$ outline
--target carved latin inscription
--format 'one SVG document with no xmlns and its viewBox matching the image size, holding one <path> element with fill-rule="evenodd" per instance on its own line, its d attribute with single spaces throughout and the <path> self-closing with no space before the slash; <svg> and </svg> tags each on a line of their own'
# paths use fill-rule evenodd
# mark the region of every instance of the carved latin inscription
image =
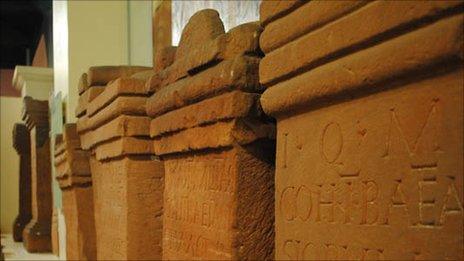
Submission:
<svg viewBox="0 0 464 261">
<path fill-rule="evenodd" d="M 451 258 L 462 257 L 463 246 L 463 220 L 462 109 L 462 82 L 459 74 L 442 75 L 440 80 L 430 79 L 399 90 L 393 90 L 337 105 L 325 110 L 309 112 L 281 122 L 278 150 L 285 153 L 286 161 L 278 161 L 276 177 L 276 258 L 289 259 L 410 259 Z M 302 149 L 297 146 L 298 140 L 303 144 Z M 295 126 L 305 126 L 310 132 Z"/>
<path fill-rule="evenodd" d="M 170 258 L 184 258 L 207 257 L 223 259 L 231 257 L 231 229 L 235 210 L 233 206 L 235 198 L 235 174 L 232 169 L 233 162 L 220 157 L 206 155 L 182 159 L 170 159 L 165 162 L 166 178 L 164 229 L 164 256 Z"/>
</svg>

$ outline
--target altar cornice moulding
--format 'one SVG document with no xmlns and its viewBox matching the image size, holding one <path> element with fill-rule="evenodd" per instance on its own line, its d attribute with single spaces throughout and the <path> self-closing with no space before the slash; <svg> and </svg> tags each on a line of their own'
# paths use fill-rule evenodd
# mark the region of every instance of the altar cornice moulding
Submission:
<svg viewBox="0 0 464 261">
<path fill-rule="evenodd" d="M 40 67 L 24 66 L 16 66 L 14 72 L 12 85 L 18 90 L 21 91 L 24 86 L 27 82 L 48 82 L 53 85 L 53 69 L 51 68 Z"/>
</svg>

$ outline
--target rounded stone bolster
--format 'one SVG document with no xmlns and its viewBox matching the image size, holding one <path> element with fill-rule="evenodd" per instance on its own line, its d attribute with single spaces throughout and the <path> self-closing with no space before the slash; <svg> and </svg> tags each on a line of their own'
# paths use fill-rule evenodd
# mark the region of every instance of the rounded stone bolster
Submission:
<svg viewBox="0 0 464 261">
<path fill-rule="evenodd" d="M 433 66 L 448 61 L 459 61 L 463 59 L 463 42 L 462 33 L 464 24 L 462 15 L 455 15 L 422 28 L 360 51 L 301 74 L 293 78 L 276 84 L 267 89 L 261 97 L 261 105 L 266 113 L 273 116 L 277 116 L 299 108 L 317 105 L 318 101 L 339 95 L 361 91 L 369 92 L 386 80 L 396 80 L 408 74 L 429 69 Z"/>
</svg>

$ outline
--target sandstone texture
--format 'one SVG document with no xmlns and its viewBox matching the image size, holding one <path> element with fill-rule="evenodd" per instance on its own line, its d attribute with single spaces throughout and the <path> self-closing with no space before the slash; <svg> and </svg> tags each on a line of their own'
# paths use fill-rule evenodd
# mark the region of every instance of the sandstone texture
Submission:
<svg viewBox="0 0 464 261">
<path fill-rule="evenodd" d="M 274 244 L 273 214 L 274 210 L 274 145 L 275 127 L 262 112 L 259 102 L 261 88 L 258 79 L 258 69 L 261 53 L 259 49 L 259 36 L 262 30 L 258 23 L 248 23 L 232 29 L 226 33 L 217 12 L 213 10 L 203 10 L 193 15 L 184 29 L 172 64 L 154 75 L 147 83 L 146 92 L 153 95 L 147 100 L 146 113 L 152 118 L 149 129 L 154 154 L 162 158 L 165 165 L 164 211 L 162 247 L 164 260 L 221 260 L 256 259 L 261 260 L 273 258 Z"/>
<path fill-rule="evenodd" d="M 211 67 L 209 65 L 222 62 L 231 64 L 228 60 L 241 59 L 238 57 L 247 54 L 255 54 L 259 53 L 259 37 L 261 28 L 258 22 L 248 23 L 238 26 L 225 33 L 222 23 L 217 12 L 211 9 L 207 9 L 194 15 L 191 20 L 196 27 L 187 24 L 181 38 L 181 41 L 176 51 L 175 59 L 171 66 L 156 73 L 151 80 L 147 87 L 148 92 L 154 92 L 183 78 L 195 75 L 206 68 Z M 226 77 L 230 78 L 243 74 L 233 72 L 231 75 L 216 75 L 220 78 Z M 199 37 L 192 33 L 192 32 L 200 32 Z M 255 55 L 249 55 L 251 58 L 255 58 Z M 220 69 L 231 65 L 224 65 Z M 207 20 L 209 22 L 202 22 Z"/>
<path fill-rule="evenodd" d="M 158 71 L 159 64 L 163 64 L 163 61 L 158 60 L 160 59 L 159 52 L 161 52 L 172 45 L 172 5 L 171 0 L 166 0 L 158 3 L 157 8 L 153 10 L 152 22 L 153 56 L 153 63 L 155 71 Z"/>
<path fill-rule="evenodd" d="M 62 190 L 63 204 L 63 212 L 65 217 L 66 227 L 66 256 L 68 260 L 96 260 L 96 240 L 94 216 L 94 208 L 92 184 L 90 169 L 90 153 L 86 151 L 82 150 L 76 128 L 76 124 L 65 124 L 63 128 L 63 134 L 56 135 L 55 143 L 54 163 L 57 175 L 56 178 Z"/>
<path fill-rule="evenodd" d="M 149 135 L 150 118 L 146 114 L 146 103 L 148 96 L 146 89 L 146 82 L 155 72 L 144 70 L 131 75 L 123 74 L 107 82 L 102 91 L 85 106 L 85 113 L 79 117 L 76 128 L 82 149 L 90 155 L 90 169 L 93 192 L 97 253 L 95 257 L 99 260 L 161 260 L 162 254 L 163 197 L 164 183 L 164 164 L 160 161 L 153 158 L 154 154 L 153 142 Z M 75 201 L 79 198 L 71 194 L 66 194 L 70 201 Z M 138 68 L 132 68 L 127 71 L 133 71 Z M 101 85 L 101 80 L 95 82 Z"/>
<path fill-rule="evenodd" d="M 259 100 L 264 111 L 277 119 L 277 143 L 275 189 L 275 260 L 350 260 L 354 259 L 391 260 L 458 260 L 464 258 L 463 213 L 463 141 L 464 70 L 463 65 L 464 5 L 462 1 L 437 1 L 420 3 L 413 1 L 335 1 L 325 2 L 311 1 L 277 16 L 266 23 L 261 40 L 265 56 L 259 66 L 260 82 L 267 88 Z M 261 14 L 270 12 L 265 0 L 261 6 Z M 290 4 L 285 1 L 275 1 L 272 5 L 283 7 Z M 293 28 L 285 30 L 293 22 Z M 308 20 L 301 20 L 307 14 Z"/>
<path fill-rule="evenodd" d="M 58 222 L 58 213 L 57 208 L 53 208 L 52 214 L 51 231 L 52 252 L 54 256 L 59 256 L 59 241 Z"/>
<path fill-rule="evenodd" d="M 145 82 L 154 73 L 151 67 L 135 66 L 95 66 L 89 68 L 88 72 L 81 75 L 78 85 L 79 98 L 75 113 L 76 117 L 80 118 L 85 115 L 89 103 L 103 92 L 105 86 L 113 81 L 117 80 L 119 78 L 134 78 Z M 115 90 L 119 87 L 115 87 L 113 89 Z"/>
<path fill-rule="evenodd" d="M 141 66 L 93 66 L 95 67 L 90 67 L 87 73 L 87 80 L 88 86 L 101 85 L 105 85 L 114 80 L 121 77 L 129 77 L 134 74 L 139 72 L 149 70 L 153 68 Z"/>
<path fill-rule="evenodd" d="M 49 130 L 48 101 L 42 101 L 36 100 L 26 95 L 23 101 L 23 121 L 25 122 L 30 134 L 31 172 L 31 187 L 32 193 L 31 197 L 32 201 L 32 218 L 23 231 L 23 240 L 25 248 L 29 252 L 49 252 L 52 250 L 51 241 L 51 227 L 52 205 L 51 176 L 51 168 L 50 147 Z"/>
<path fill-rule="evenodd" d="M 158 50 L 154 56 L 154 71 L 157 72 L 163 70 L 172 64 L 174 61 L 176 54 L 177 47 L 173 46 L 167 46 L 163 48 Z"/>
<path fill-rule="evenodd" d="M 13 146 L 18 154 L 19 156 L 19 196 L 19 208 L 18 215 L 15 219 L 13 226 L 13 237 L 14 241 L 19 242 L 23 240 L 23 231 L 25 227 L 30 221 L 32 217 L 31 194 L 31 159 L 30 134 L 25 124 L 19 123 L 15 123 L 13 130 Z"/>
</svg>

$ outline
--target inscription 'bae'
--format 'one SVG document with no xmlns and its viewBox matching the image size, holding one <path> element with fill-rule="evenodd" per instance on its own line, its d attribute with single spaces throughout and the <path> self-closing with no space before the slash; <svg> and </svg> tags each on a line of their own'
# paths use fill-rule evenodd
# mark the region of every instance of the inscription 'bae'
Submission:
<svg viewBox="0 0 464 261">
<path fill-rule="evenodd" d="M 320 134 L 319 154 L 322 160 L 326 164 L 325 171 L 336 173 L 339 177 L 336 181 L 318 184 L 310 183 L 286 187 L 281 190 L 279 204 L 281 217 L 288 221 L 319 222 L 365 225 L 399 225 L 430 228 L 443 226 L 448 218 L 462 218 L 463 211 L 455 182 L 455 173 L 444 173 L 438 162 L 445 152 L 440 145 L 440 135 L 446 135 L 441 127 L 442 113 L 439 99 L 432 99 L 425 113 L 414 112 L 409 115 L 401 115 L 397 109 L 392 108 L 387 112 L 389 125 L 385 131 L 378 130 L 374 124 L 370 127 L 370 119 L 364 119 L 365 129 L 358 120 L 355 135 L 347 135 L 348 131 L 340 124 L 333 121 L 325 125 Z M 417 125 L 403 125 L 401 119 L 410 121 L 413 116 Z M 375 146 L 374 150 L 363 149 L 363 146 Z M 283 146 L 288 145 L 285 138 Z M 284 155 L 288 151 L 284 146 Z M 287 139 L 289 134 L 284 134 Z"/>
</svg>

